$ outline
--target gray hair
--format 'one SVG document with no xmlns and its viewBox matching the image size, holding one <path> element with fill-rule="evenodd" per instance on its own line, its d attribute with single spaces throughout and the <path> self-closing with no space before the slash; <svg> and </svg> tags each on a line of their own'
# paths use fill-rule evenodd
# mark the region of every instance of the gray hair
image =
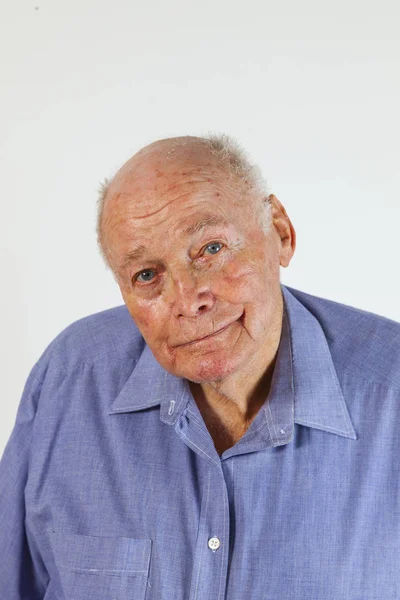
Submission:
<svg viewBox="0 0 400 600">
<path fill-rule="evenodd" d="M 222 170 L 226 171 L 232 178 L 244 184 L 248 194 L 259 200 L 266 200 L 269 194 L 267 184 L 258 165 L 252 163 L 243 147 L 233 138 L 225 134 L 210 134 L 206 136 L 194 138 L 198 144 L 202 145 L 216 157 L 221 166 Z M 97 205 L 97 222 L 96 226 L 97 240 L 100 252 L 106 265 L 111 268 L 105 246 L 102 225 L 102 218 L 103 210 L 108 191 L 113 178 L 105 178 L 99 187 Z M 270 231 L 272 221 L 270 201 L 266 202 L 255 203 L 256 216 L 262 230 L 266 234 Z M 173 160 L 174 150 L 173 148 L 166 152 L 166 159 Z M 181 138 L 177 138 L 177 144 L 181 145 L 192 142 L 193 138 L 185 141 Z"/>
</svg>

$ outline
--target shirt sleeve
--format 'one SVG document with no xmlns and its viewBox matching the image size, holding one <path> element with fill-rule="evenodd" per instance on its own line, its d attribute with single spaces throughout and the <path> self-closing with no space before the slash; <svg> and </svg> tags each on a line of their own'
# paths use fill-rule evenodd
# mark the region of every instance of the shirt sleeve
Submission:
<svg viewBox="0 0 400 600">
<path fill-rule="evenodd" d="M 41 384 L 37 374 L 38 368 L 37 362 L 30 373 L 25 385 L 17 412 L 14 426 L 0 462 L 0 600 L 40 600 L 44 598 L 47 582 L 46 571 L 33 539 L 26 530 L 25 523 L 26 508 L 25 503 L 25 489 L 29 471 L 29 460 L 32 432 L 41 388 Z"/>
</svg>

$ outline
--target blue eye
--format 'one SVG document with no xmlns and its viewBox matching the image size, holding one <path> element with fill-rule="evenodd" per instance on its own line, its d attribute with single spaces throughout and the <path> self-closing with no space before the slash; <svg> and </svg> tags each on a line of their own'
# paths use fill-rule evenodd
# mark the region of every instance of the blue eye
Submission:
<svg viewBox="0 0 400 600">
<path fill-rule="evenodd" d="M 217 242 L 212 242 L 214 243 L 211 243 L 206 246 L 205 251 L 209 249 L 209 253 L 213 255 L 218 253 L 221 249 L 222 248 L 222 244 Z"/>
<path fill-rule="evenodd" d="M 155 272 L 152 270 L 150 268 L 139 273 L 136 277 L 137 280 L 141 282 L 147 282 L 151 281 L 154 277 L 155 276 Z"/>
</svg>

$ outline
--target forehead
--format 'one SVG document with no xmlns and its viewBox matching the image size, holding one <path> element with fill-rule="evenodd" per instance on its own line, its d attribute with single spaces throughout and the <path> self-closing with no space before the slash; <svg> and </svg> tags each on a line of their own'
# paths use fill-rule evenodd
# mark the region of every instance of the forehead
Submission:
<svg viewBox="0 0 400 600">
<path fill-rule="evenodd" d="M 114 190 L 114 196 L 103 219 L 104 232 L 113 236 L 117 233 L 121 235 L 134 229 L 138 231 L 155 230 L 162 228 L 166 224 L 174 229 L 185 228 L 188 221 L 206 219 L 208 225 L 221 224 L 223 217 L 228 223 L 242 217 L 250 202 L 240 185 L 224 174 L 207 172 L 204 168 L 202 171 L 175 171 L 162 177 L 163 181 L 157 182 L 150 180 L 126 183 L 118 191 Z M 205 225 L 193 223 L 187 232 L 195 233 L 197 228 Z"/>
<path fill-rule="evenodd" d="M 131 218 L 145 218 L 166 207 L 169 203 L 173 202 L 175 211 L 182 209 L 190 202 L 199 204 L 203 201 L 212 198 L 219 199 L 219 205 L 229 200 L 232 202 L 238 195 L 238 185 L 234 185 L 225 173 L 217 172 L 209 167 L 204 166 L 200 168 L 178 168 L 166 170 L 161 168 L 156 168 L 149 173 L 138 176 L 127 178 L 123 181 L 113 184 L 104 211 L 105 218 L 118 218 L 119 213 L 129 213 Z"/>
</svg>

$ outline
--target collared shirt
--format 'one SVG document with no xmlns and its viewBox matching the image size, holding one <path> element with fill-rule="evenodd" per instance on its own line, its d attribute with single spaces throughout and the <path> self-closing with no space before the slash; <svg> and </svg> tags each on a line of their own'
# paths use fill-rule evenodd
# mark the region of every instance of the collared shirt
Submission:
<svg viewBox="0 0 400 600">
<path fill-rule="evenodd" d="M 245 435 L 233 446 L 219 456 L 186 381 L 167 373 L 154 359 L 124 305 L 73 322 L 49 345 L 28 376 L 14 427 L 0 463 L 0 600 L 387 600 L 400 598 L 400 503 L 399 499 L 400 443 L 400 323 L 282 285 L 284 309 L 281 337 L 269 395 Z"/>
</svg>

